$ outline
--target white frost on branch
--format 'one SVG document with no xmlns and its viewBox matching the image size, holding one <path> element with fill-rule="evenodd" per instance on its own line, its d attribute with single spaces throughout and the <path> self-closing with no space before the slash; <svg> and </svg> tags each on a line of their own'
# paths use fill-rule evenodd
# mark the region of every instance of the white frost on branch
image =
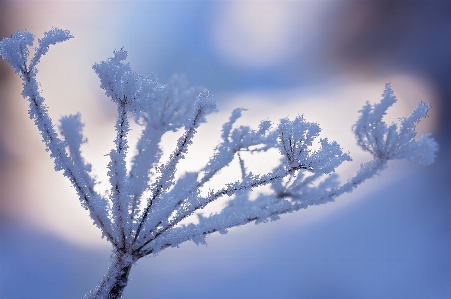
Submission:
<svg viewBox="0 0 451 299">
<path fill-rule="evenodd" d="M 396 97 L 394 96 L 391 84 L 387 84 L 380 103 L 373 105 L 368 103 L 360 110 L 361 116 L 354 126 L 354 131 L 357 138 L 358 145 L 364 150 L 381 159 L 392 160 L 410 160 L 418 158 L 420 163 L 424 165 L 429 165 L 435 160 L 435 154 L 438 149 L 436 142 L 427 134 L 418 139 L 414 139 L 416 135 L 415 127 L 419 123 L 421 119 L 427 117 L 427 112 L 431 107 L 421 102 L 417 106 L 409 117 L 401 119 L 400 129 L 395 123 L 388 126 L 382 119 L 388 108 L 396 102 Z"/>
<path fill-rule="evenodd" d="M 176 180 L 176 173 L 180 160 L 185 158 L 199 126 L 206 121 L 206 116 L 217 109 L 211 93 L 200 87 L 189 88 L 183 76 L 174 76 L 166 85 L 162 85 L 153 77 L 143 76 L 132 71 L 130 64 L 126 62 L 127 52 L 122 49 L 114 52 L 113 57 L 92 66 L 100 79 L 100 86 L 117 106 L 116 136 L 108 165 L 111 188 L 108 197 L 103 197 L 95 191 L 96 180 L 92 174 L 90 164 L 84 161 L 80 147 L 87 141 L 82 132 L 83 126 L 80 114 L 63 117 L 60 122 L 58 134 L 40 92 L 36 78 L 37 66 L 41 57 L 47 53 L 49 46 L 73 38 L 68 31 L 52 29 L 41 39 L 33 57 L 29 60 L 29 47 L 33 45 L 34 35 L 25 31 L 16 33 L 0 42 L 0 55 L 11 64 L 23 81 L 23 96 L 29 100 L 29 115 L 34 121 L 55 164 L 55 170 L 61 170 L 70 180 L 79 195 L 82 206 L 89 210 L 90 216 L 113 247 L 111 266 L 108 273 L 94 290 L 88 293 L 85 298 L 121 298 L 131 267 L 139 258 L 156 253 L 168 247 L 175 247 L 188 240 L 198 243 L 205 243 L 205 237 L 213 232 L 226 233 L 227 229 L 252 222 L 259 223 L 278 219 L 283 214 L 330 202 L 345 192 L 350 192 L 364 181 L 377 175 L 386 167 L 389 160 L 411 160 L 417 158 L 421 164 L 431 164 L 439 147 L 429 134 L 416 139 L 415 127 L 422 118 L 426 117 L 430 107 L 421 102 L 409 117 L 401 119 L 400 125 L 388 125 L 382 120 L 387 110 L 396 101 L 390 83 L 386 87 L 380 103 L 373 105 L 368 103 L 362 108 L 360 117 L 353 128 L 359 146 L 373 155 L 372 160 L 361 165 L 360 170 L 343 185 L 334 172 L 337 167 L 352 158 L 336 143 L 325 138 L 319 139 L 321 130 L 318 124 L 307 122 L 302 115 L 293 120 L 283 119 L 275 126 L 269 121 L 262 121 L 257 129 L 234 125 L 245 109 L 236 108 L 222 128 L 221 139 L 208 163 L 198 171 L 183 174 Z M 254 174 L 246 168 L 246 161 L 239 154 L 244 151 L 254 154 L 276 148 L 281 154 L 280 164 L 267 174 Z M 204 185 L 234 161 L 236 156 L 240 164 L 241 178 L 234 182 L 225 182 L 223 187 L 217 190 L 207 190 Z M 128 135 L 132 118 L 143 128 L 130 169 L 126 167 L 129 145 Z M 160 143 L 163 135 L 170 131 L 183 131 L 167 161 L 162 161 Z M 203 208 L 222 198 L 228 198 L 227 206 L 217 213 L 206 217 L 200 215 Z M 262 185 L 270 185 L 271 194 L 259 194 L 256 200 L 249 200 L 249 192 Z M 192 215 L 197 215 L 199 222 L 185 225 L 182 221 Z"/>
</svg>

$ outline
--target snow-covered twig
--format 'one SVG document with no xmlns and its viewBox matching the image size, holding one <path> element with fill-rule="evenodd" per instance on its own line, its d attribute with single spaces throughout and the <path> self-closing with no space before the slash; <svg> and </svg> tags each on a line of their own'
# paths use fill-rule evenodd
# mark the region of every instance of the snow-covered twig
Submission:
<svg viewBox="0 0 451 299">
<path fill-rule="evenodd" d="M 174 76 L 167 85 L 160 85 L 155 78 L 136 74 L 126 61 L 127 52 L 122 49 L 114 52 L 113 57 L 93 66 L 107 95 L 117 106 L 116 136 L 108 165 L 111 190 L 108 198 L 104 198 L 95 191 L 96 179 L 91 173 L 91 166 L 82 158 L 80 147 L 87 141 L 82 132 L 83 125 L 79 114 L 63 117 L 60 122 L 60 136 L 56 131 L 38 87 L 36 76 L 39 59 L 47 53 L 49 46 L 73 38 L 67 30 L 51 29 L 41 39 L 33 57 L 29 60 L 28 47 L 33 45 L 34 35 L 25 31 L 16 33 L 0 42 L 0 56 L 9 62 L 23 82 L 23 96 L 29 100 L 29 116 L 33 119 L 54 162 L 56 171 L 62 171 L 70 180 L 80 198 L 82 206 L 88 209 L 91 217 L 113 247 L 110 267 L 107 274 L 94 290 L 85 295 L 85 299 L 120 298 L 127 283 L 131 267 L 138 259 L 190 240 L 198 244 L 205 243 L 205 237 L 214 232 L 226 233 L 229 228 L 253 222 L 258 223 L 280 219 L 280 215 L 333 201 L 344 193 L 352 191 L 366 180 L 380 174 L 390 160 L 411 160 L 417 158 L 421 164 L 431 164 L 439 147 L 429 134 L 416 139 L 415 127 L 422 118 L 426 117 L 430 106 L 420 103 L 410 116 L 402 119 L 399 127 L 395 124 L 388 125 L 382 120 L 387 110 L 396 101 L 390 84 L 386 85 L 381 102 L 374 105 L 366 104 L 353 128 L 359 146 L 373 155 L 372 160 L 362 164 L 359 171 L 342 185 L 334 172 L 337 167 L 352 158 L 335 142 L 319 138 L 321 130 L 318 124 L 307 122 L 302 115 L 293 120 L 282 119 L 276 127 L 269 121 L 262 121 L 256 131 L 247 126 L 236 127 L 235 123 L 245 109 L 239 108 L 234 110 L 228 122 L 223 125 L 221 139 L 208 163 L 198 171 L 183 174 L 176 179 L 176 172 L 180 161 L 185 158 L 198 128 L 216 108 L 212 95 L 202 87 L 188 88 L 182 76 Z M 254 174 L 247 169 L 245 161 L 240 153 L 244 151 L 254 154 L 276 148 L 281 154 L 280 164 L 271 171 L 263 175 Z M 217 190 L 205 190 L 205 186 L 237 157 L 241 172 L 240 180 L 226 184 Z M 129 146 L 128 134 L 131 118 L 144 128 L 136 146 L 137 152 L 128 171 L 126 164 Z M 168 161 L 161 161 L 160 141 L 166 132 L 179 130 L 185 127 Z M 208 217 L 199 214 L 205 207 L 223 197 L 229 197 L 227 204 L 222 210 Z M 249 200 L 248 195 L 254 188 L 269 184 L 272 194 L 259 194 L 255 200 Z M 182 224 L 186 218 L 197 213 L 200 223 Z"/>
</svg>

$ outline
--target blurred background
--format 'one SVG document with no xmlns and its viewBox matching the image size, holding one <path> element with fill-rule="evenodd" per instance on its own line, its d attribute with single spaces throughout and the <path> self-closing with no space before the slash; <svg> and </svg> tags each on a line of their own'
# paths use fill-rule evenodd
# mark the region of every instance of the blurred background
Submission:
<svg viewBox="0 0 451 299">
<path fill-rule="evenodd" d="M 39 38 L 52 27 L 69 29 L 76 38 L 53 47 L 41 61 L 38 77 L 52 117 L 56 121 L 64 115 L 81 112 L 88 141 L 82 151 L 101 181 L 106 179 L 107 154 L 114 138 L 115 106 L 105 97 L 91 66 L 112 56 L 113 50 L 125 47 L 134 71 L 145 74 L 155 73 L 163 84 L 174 73 L 185 74 L 191 84 L 205 86 L 215 95 L 220 111 L 210 116 L 197 137 L 189 158 L 181 168 L 200 169 L 202 157 L 208 157 L 219 139 L 221 126 L 235 107 L 248 108 L 240 123 L 256 126 L 260 120 L 304 115 L 307 120 L 318 122 L 323 130 L 323 136 L 338 141 L 355 161 L 338 169 L 343 181 L 352 175 L 361 163 L 371 158 L 356 147 L 351 128 L 366 101 L 378 102 L 386 83 L 392 83 L 398 102 L 387 117 L 389 121 L 408 115 L 419 101 L 433 104 L 429 116 L 419 127 L 419 133 L 432 132 L 441 147 L 436 163 L 428 168 L 411 163 L 398 163 L 353 193 L 342 196 L 334 203 L 283 216 L 281 221 L 232 229 L 227 235 L 210 235 L 207 247 L 188 243 L 142 260 L 132 270 L 123 298 L 451 298 L 451 119 L 451 1 L 371 0 L 259 1 L 47 1 L 0 0 L 0 38 L 8 37 L 17 30 L 27 29 Z M 40 298 L 80 298 L 97 284 L 108 268 L 110 248 L 79 203 L 76 194 L 62 174 L 55 172 L 37 130 L 28 118 L 26 101 L 20 96 L 21 82 L 4 60 L 0 62 L 0 299 Z M 266 171 L 278 157 L 257 158 L 247 164 L 254 171 Z M 165 149 L 171 150 L 177 134 L 165 137 Z M 234 180 L 234 165 L 223 177 L 225 182 Z"/>
</svg>

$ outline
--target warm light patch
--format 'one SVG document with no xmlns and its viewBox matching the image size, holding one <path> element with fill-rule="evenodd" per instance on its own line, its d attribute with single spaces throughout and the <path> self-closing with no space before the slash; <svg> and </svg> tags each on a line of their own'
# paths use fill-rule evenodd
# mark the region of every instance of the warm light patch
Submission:
<svg viewBox="0 0 451 299">
<path fill-rule="evenodd" d="M 214 17 L 212 34 L 214 43 L 222 57 L 229 63 L 249 67 L 268 67 L 287 60 L 298 50 L 299 40 L 306 40 L 309 33 L 316 29 L 313 23 L 318 20 L 318 13 L 322 11 L 321 5 L 310 2 L 280 1 L 229 1 L 220 5 Z"/>
</svg>

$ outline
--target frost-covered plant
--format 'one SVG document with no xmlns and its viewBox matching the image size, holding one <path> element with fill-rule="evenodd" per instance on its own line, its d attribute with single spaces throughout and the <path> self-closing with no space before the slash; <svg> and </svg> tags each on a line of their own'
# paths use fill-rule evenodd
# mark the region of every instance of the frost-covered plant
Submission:
<svg viewBox="0 0 451 299">
<path fill-rule="evenodd" d="M 138 259 L 151 254 L 155 254 L 168 247 L 175 247 L 190 239 L 197 244 L 204 243 L 207 235 L 215 232 L 226 233 L 229 228 L 253 222 L 258 223 L 279 219 L 279 215 L 332 201 L 341 194 L 351 191 L 367 179 L 379 174 L 386 167 L 389 160 L 411 160 L 418 157 L 421 164 L 432 164 L 438 147 L 429 134 L 415 140 L 415 125 L 426 116 L 430 106 L 420 103 L 410 116 L 402 119 L 399 127 L 395 124 L 387 125 L 382 119 L 388 109 L 396 100 L 390 84 L 386 85 L 381 103 L 373 105 L 367 103 L 360 112 L 360 117 L 353 128 L 359 146 L 372 154 L 373 160 L 361 165 L 360 170 L 344 184 L 340 183 L 334 171 L 343 161 L 351 161 L 350 156 L 342 151 L 339 145 L 326 139 L 317 140 L 321 129 L 317 124 L 308 122 L 300 115 L 293 120 L 282 119 L 277 126 L 268 121 L 262 121 L 256 130 L 235 124 L 244 109 L 235 109 L 228 122 L 223 125 L 221 139 L 208 163 L 200 171 L 183 173 L 177 181 L 175 175 L 178 163 L 185 158 L 197 129 L 216 108 L 212 95 L 202 88 L 187 88 L 180 77 L 174 77 L 167 85 L 160 85 L 154 78 L 140 75 L 132 71 L 130 64 L 125 62 L 128 53 L 123 50 L 115 51 L 113 57 L 93 66 L 107 95 L 117 105 L 116 138 L 109 156 L 108 172 L 111 188 L 108 196 L 102 196 L 96 189 L 96 183 L 89 164 L 82 159 L 80 147 L 86 140 L 82 133 L 83 126 L 79 114 L 62 117 L 58 136 L 36 81 L 37 65 L 49 46 L 73 38 L 68 31 L 53 28 L 41 39 L 33 57 L 29 59 L 29 46 L 33 45 L 34 36 L 26 31 L 18 32 L 0 42 L 0 55 L 9 62 L 23 81 L 23 96 L 29 100 L 29 114 L 38 128 L 58 171 L 63 171 L 78 193 L 81 203 L 112 246 L 111 264 L 107 273 L 94 290 L 86 294 L 85 298 L 120 298 L 127 283 L 131 267 Z M 259 176 L 248 171 L 239 152 L 258 153 L 273 148 L 278 149 L 281 155 L 280 164 L 271 172 Z M 220 190 L 208 190 L 205 185 L 236 158 L 239 162 L 242 175 L 239 180 L 225 184 Z M 198 213 L 209 204 L 223 197 L 229 197 L 228 205 L 218 213 L 205 217 L 198 214 L 199 222 L 187 224 L 180 223 L 191 215 Z M 127 170 L 126 158 L 129 147 L 128 135 L 131 118 L 144 128 L 136 146 L 136 154 Z M 167 131 L 182 131 L 175 148 L 167 161 L 161 161 L 162 151 L 159 143 Z M 261 185 L 269 185 L 272 190 L 270 195 L 259 194 L 256 200 L 248 200 L 249 191 Z"/>
</svg>

